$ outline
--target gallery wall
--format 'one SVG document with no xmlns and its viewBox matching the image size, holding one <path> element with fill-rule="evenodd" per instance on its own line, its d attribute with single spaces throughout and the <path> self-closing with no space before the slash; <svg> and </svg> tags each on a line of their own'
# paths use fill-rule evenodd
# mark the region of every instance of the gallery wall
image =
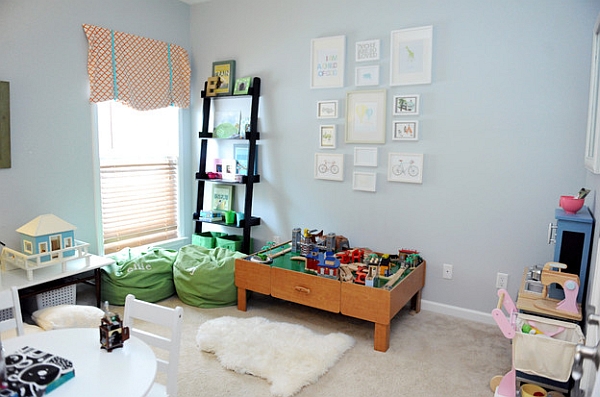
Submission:
<svg viewBox="0 0 600 397">
<path fill-rule="evenodd" d="M 191 22 L 196 94 L 211 71 L 212 61 L 236 60 L 237 76 L 260 76 L 262 81 L 260 160 L 261 183 L 255 187 L 255 214 L 262 217 L 263 224 L 253 233 L 260 244 L 277 236 L 286 240 L 295 226 L 346 235 L 352 244 L 390 253 L 400 248 L 418 249 L 427 261 L 427 281 L 423 296 L 428 307 L 444 311 L 456 306 L 475 313 L 488 313 L 496 304 L 496 273 L 509 273 L 509 290 L 515 298 L 524 267 L 551 261 L 554 247 L 547 244 L 547 231 L 560 195 L 575 193 L 587 182 L 583 161 L 593 26 L 600 7 L 599 2 L 546 0 L 497 2 L 472 0 L 432 1 L 403 0 L 345 1 L 291 1 L 257 0 L 249 4 L 241 0 L 224 0 L 191 6 Z M 346 95 L 352 91 L 385 88 L 388 106 L 385 144 L 365 145 L 378 148 L 377 168 L 354 167 L 353 149 L 361 145 L 344 143 Z M 433 25 L 433 83 L 409 86 L 390 86 L 390 35 L 393 30 Z M 310 89 L 311 39 L 344 35 L 347 42 L 344 88 Z M 344 181 L 328 181 L 314 178 L 314 155 L 319 152 L 318 126 L 333 123 L 316 118 L 317 101 L 339 100 L 341 116 L 333 121 L 337 129 L 336 149 L 326 152 L 344 155 Z M 412 142 L 391 141 L 391 103 L 395 95 L 420 94 L 419 140 Z M 381 60 L 369 63 L 380 65 L 380 84 L 375 87 L 355 87 L 355 42 L 374 39 L 381 40 Z M 387 182 L 387 154 L 397 152 L 424 153 L 422 184 Z M 376 192 L 353 191 L 352 174 L 356 171 L 376 172 Z M 193 129 L 199 130 L 201 102 L 196 100 L 192 120 Z M 453 264 L 453 280 L 442 279 L 442 264 Z"/>
</svg>

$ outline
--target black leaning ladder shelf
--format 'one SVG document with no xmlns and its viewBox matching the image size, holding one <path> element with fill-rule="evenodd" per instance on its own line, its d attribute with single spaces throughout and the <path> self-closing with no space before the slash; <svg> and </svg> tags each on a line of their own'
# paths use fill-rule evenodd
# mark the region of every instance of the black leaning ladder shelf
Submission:
<svg viewBox="0 0 600 397">
<path fill-rule="evenodd" d="M 247 95 L 251 97 L 250 121 L 249 129 L 244 136 L 249 145 L 247 175 L 242 177 L 241 182 L 225 181 L 218 179 L 209 179 L 206 170 L 208 140 L 213 139 L 213 133 L 209 131 L 209 124 L 211 105 L 213 101 L 227 100 L 227 98 L 238 98 L 243 95 L 211 96 L 206 97 L 207 87 L 206 81 L 201 96 L 203 100 L 203 109 L 202 130 L 198 133 L 201 141 L 200 150 L 199 171 L 195 174 L 198 185 L 196 210 L 194 214 L 195 226 L 195 233 L 202 234 L 204 221 L 199 220 L 200 213 L 204 208 L 204 197 L 207 184 L 219 183 L 245 187 L 243 206 L 244 217 L 239 226 L 226 224 L 222 222 L 209 222 L 211 223 L 233 228 L 242 228 L 242 239 L 241 252 L 249 254 L 250 250 L 251 233 L 252 227 L 260 225 L 261 219 L 252 215 L 253 192 L 255 184 L 260 182 L 260 175 L 256 174 L 256 170 L 254 166 L 256 159 L 257 140 L 259 140 L 258 123 L 258 116 L 261 81 L 259 77 L 254 77 Z"/>
</svg>

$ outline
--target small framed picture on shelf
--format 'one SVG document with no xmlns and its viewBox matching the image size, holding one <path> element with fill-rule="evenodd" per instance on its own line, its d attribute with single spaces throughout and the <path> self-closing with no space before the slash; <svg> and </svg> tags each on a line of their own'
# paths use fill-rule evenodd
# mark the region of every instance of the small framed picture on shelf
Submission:
<svg viewBox="0 0 600 397">
<path fill-rule="evenodd" d="M 233 147 L 234 154 L 234 158 L 236 162 L 236 169 L 237 174 L 242 175 L 248 175 L 249 148 L 249 144 L 234 144 Z M 256 175 L 258 171 L 257 165 L 258 161 L 258 146 L 257 144 L 255 154 L 254 175 Z"/>
<path fill-rule="evenodd" d="M 406 121 L 402 121 L 394 120 L 393 125 L 393 133 L 392 140 L 409 141 L 417 141 L 419 132 L 418 127 L 419 124 L 417 120 Z"/>
<path fill-rule="evenodd" d="M 240 78 L 236 79 L 235 84 L 233 95 L 246 95 L 249 93 L 249 89 L 251 85 L 251 82 L 252 78 L 250 77 L 242 77 L 244 78 Z"/>
<path fill-rule="evenodd" d="M 394 99 L 393 106 L 394 104 L 393 113 L 394 116 L 414 115 L 419 115 L 420 95 L 404 95 L 402 96 L 394 96 Z"/>
<path fill-rule="evenodd" d="M 222 162 L 222 178 L 223 180 L 232 181 L 236 181 L 236 175 L 237 171 L 236 160 L 234 159 L 223 159 Z"/>
<path fill-rule="evenodd" d="M 218 184 L 214 184 L 212 188 L 212 195 L 211 208 L 212 210 L 229 211 L 232 209 L 233 197 L 233 186 L 227 185 Z"/>
<path fill-rule="evenodd" d="M 220 78 L 220 82 L 219 87 L 214 91 L 218 95 L 232 95 L 234 86 L 235 78 L 235 60 L 229 60 L 225 61 L 213 62 L 212 75 Z"/>
<path fill-rule="evenodd" d="M 213 172 L 220 174 L 222 173 L 222 159 L 217 158 L 213 160 Z"/>
</svg>

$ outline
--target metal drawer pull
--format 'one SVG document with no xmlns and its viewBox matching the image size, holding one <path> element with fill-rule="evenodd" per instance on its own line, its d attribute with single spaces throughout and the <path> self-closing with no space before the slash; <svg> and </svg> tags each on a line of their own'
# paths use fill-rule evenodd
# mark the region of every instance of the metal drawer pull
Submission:
<svg viewBox="0 0 600 397">
<path fill-rule="evenodd" d="M 295 286 L 294 289 L 299 292 L 308 294 L 310 293 L 310 289 L 305 287 L 299 286 Z"/>
</svg>

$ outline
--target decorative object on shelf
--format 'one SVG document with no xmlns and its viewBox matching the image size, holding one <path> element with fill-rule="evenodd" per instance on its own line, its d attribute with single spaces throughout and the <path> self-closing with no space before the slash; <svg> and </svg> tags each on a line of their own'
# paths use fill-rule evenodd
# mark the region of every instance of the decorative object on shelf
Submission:
<svg viewBox="0 0 600 397">
<path fill-rule="evenodd" d="M 320 138 L 319 143 L 320 141 L 319 147 L 322 149 L 336 149 L 336 125 L 320 125 L 320 132 L 319 136 Z"/>
<path fill-rule="evenodd" d="M 338 118 L 338 100 L 329 100 L 327 101 L 319 101 L 317 104 L 317 118 L 321 119 Z"/>
<path fill-rule="evenodd" d="M 214 117 L 214 131 L 213 136 L 216 138 L 225 138 L 229 139 L 234 138 L 240 138 L 240 127 L 242 115 L 240 111 L 221 111 L 215 110 Z"/>
<path fill-rule="evenodd" d="M 236 181 L 237 168 L 237 164 L 235 159 L 223 159 L 222 162 L 222 178 L 223 180 L 232 181 Z"/>
<path fill-rule="evenodd" d="M 235 78 L 235 60 L 229 60 L 225 61 L 213 62 L 213 76 L 219 77 L 221 82 L 217 89 L 215 91 L 217 95 L 232 95 L 234 86 Z"/>
<path fill-rule="evenodd" d="M 370 91 L 355 91 L 347 93 L 346 128 L 345 143 L 375 143 L 373 144 L 385 143 L 386 111 L 386 90 L 374 90 Z"/>
<path fill-rule="evenodd" d="M 354 147 L 354 166 L 377 167 L 378 157 L 378 151 L 376 147 L 372 148 L 368 147 Z"/>
<path fill-rule="evenodd" d="M 333 88 L 344 87 L 345 51 L 346 37 L 342 35 L 336 36 L 313 39 L 311 42 L 311 75 L 310 88 Z"/>
<path fill-rule="evenodd" d="M 344 161 L 343 154 L 333 154 L 315 153 L 315 169 L 314 174 L 316 179 L 321 179 L 337 181 L 343 181 L 344 177 Z"/>
<path fill-rule="evenodd" d="M 424 155 L 415 153 L 389 153 L 388 166 L 388 181 L 412 183 L 422 183 L 422 172 Z"/>
<path fill-rule="evenodd" d="M 376 173 L 370 172 L 353 172 L 353 189 L 356 190 L 372 192 L 376 192 Z"/>
<path fill-rule="evenodd" d="M 393 131 L 392 140 L 411 141 L 417 141 L 419 132 L 418 125 L 419 127 L 419 122 L 415 120 L 405 121 L 396 121 L 396 119 L 393 123 Z"/>
<path fill-rule="evenodd" d="M 356 42 L 355 47 L 355 61 L 358 62 L 371 61 L 375 61 L 380 59 L 380 39 L 375 39 L 373 40 L 368 40 Z"/>
<path fill-rule="evenodd" d="M 244 78 L 240 78 L 236 79 L 235 84 L 233 95 L 247 95 L 249 91 L 251 85 L 252 77 L 242 77 Z"/>
<path fill-rule="evenodd" d="M 248 170 L 249 148 L 249 144 L 234 144 L 233 146 L 234 158 L 236 162 L 236 173 L 240 175 L 248 175 Z M 258 145 L 256 149 L 254 169 L 254 174 L 256 175 L 258 171 Z"/>
<path fill-rule="evenodd" d="M 422 27 L 391 31 L 390 82 L 390 86 L 404 85 L 427 84 L 431 83 L 432 61 L 432 46 L 433 26 L 426 26 Z"/>
<path fill-rule="evenodd" d="M 368 66 L 356 67 L 355 74 L 355 86 L 374 86 L 379 85 L 379 65 L 372 65 Z"/>
<path fill-rule="evenodd" d="M 215 184 L 212 188 L 212 202 L 211 209 L 214 210 L 224 211 L 228 211 L 232 209 L 233 187 L 226 185 Z"/>
<path fill-rule="evenodd" d="M 212 77 L 207 78 L 207 87 L 206 91 L 205 96 L 209 97 L 213 97 L 216 96 L 216 90 L 220 87 L 221 81 L 220 77 L 216 76 Z"/>
<path fill-rule="evenodd" d="M 393 116 L 418 115 L 419 113 L 419 109 L 420 101 L 419 103 L 420 96 L 415 94 L 416 95 L 410 95 L 394 96 L 393 111 Z"/>
<path fill-rule="evenodd" d="M 0 81 L 0 168 L 11 168 L 11 156 L 10 133 L 10 88 L 9 82 Z"/>
</svg>

